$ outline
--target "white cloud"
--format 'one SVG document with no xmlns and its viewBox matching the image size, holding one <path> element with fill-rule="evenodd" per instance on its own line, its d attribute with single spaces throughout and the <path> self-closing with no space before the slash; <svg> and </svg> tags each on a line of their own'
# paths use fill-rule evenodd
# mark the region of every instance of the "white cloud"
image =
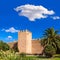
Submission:
<svg viewBox="0 0 60 60">
<path fill-rule="evenodd" d="M 60 19 L 60 16 L 53 16 L 55 17 L 50 17 L 53 18 L 55 20 Z"/>
<path fill-rule="evenodd" d="M 19 16 L 23 16 L 27 17 L 30 21 L 35 21 L 35 19 L 47 18 L 49 14 L 50 15 L 53 15 L 55 12 L 53 10 L 49 10 L 41 5 L 39 6 L 32 5 L 28 4 L 20 6 L 19 6 L 14 9 L 14 10 L 18 12 Z"/>
<path fill-rule="evenodd" d="M 7 38 L 8 40 L 12 39 L 12 36 L 8 36 Z"/>
<path fill-rule="evenodd" d="M 8 29 L 2 29 L 2 31 L 14 33 L 20 31 L 18 30 L 17 30 L 13 27 L 12 27 Z"/>
</svg>

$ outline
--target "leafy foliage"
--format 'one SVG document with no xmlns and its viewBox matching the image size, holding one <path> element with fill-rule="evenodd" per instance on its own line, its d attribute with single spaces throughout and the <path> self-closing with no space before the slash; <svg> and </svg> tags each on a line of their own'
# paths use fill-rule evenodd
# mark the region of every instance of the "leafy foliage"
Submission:
<svg viewBox="0 0 60 60">
<path fill-rule="evenodd" d="M 52 52 L 52 56 L 55 52 L 56 51 L 58 51 L 59 50 L 60 52 L 59 48 L 60 50 L 60 38 L 58 34 L 57 35 L 58 31 L 55 31 L 54 28 L 47 28 L 49 29 L 45 30 L 44 37 L 41 41 L 41 43 L 44 47 L 46 49 L 44 49 L 46 54 L 46 52 L 47 52 L 51 54 Z"/>
<path fill-rule="evenodd" d="M 19 52 L 18 47 L 18 45 L 19 44 L 15 43 L 13 48 L 11 49 L 14 50 L 15 52 Z"/>
<path fill-rule="evenodd" d="M 22 57 L 26 57 L 26 53 L 20 53 L 21 58 Z"/>
<path fill-rule="evenodd" d="M 53 56 L 56 52 L 56 50 L 52 45 L 48 45 L 46 46 L 44 51 L 47 57 L 52 57 L 52 54 Z"/>
<path fill-rule="evenodd" d="M 9 48 L 8 44 L 2 41 L 0 41 L 0 50 L 7 51 L 5 50 L 9 50 Z"/>
</svg>

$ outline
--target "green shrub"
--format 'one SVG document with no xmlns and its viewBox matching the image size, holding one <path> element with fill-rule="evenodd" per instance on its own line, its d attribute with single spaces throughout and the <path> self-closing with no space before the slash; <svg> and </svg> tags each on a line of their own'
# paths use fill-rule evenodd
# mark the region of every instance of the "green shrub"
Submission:
<svg viewBox="0 0 60 60">
<path fill-rule="evenodd" d="M 18 44 L 16 43 L 15 43 L 12 49 L 16 52 L 19 52 L 18 48 Z"/>
<path fill-rule="evenodd" d="M 22 53 L 24 52 L 20 53 L 21 58 L 22 57 L 26 57 L 26 53 Z"/>
<path fill-rule="evenodd" d="M 15 54 L 14 50 L 12 53 L 11 50 L 6 51 L 2 51 L 1 49 L 0 54 L 0 60 L 20 60 L 20 56 L 16 54 Z"/>
<path fill-rule="evenodd" d="M 10 48 L 7 43 L 6 43 L 2 41 L 0 41 L 0 50 L 6 51 L 10 49 Z"/>
<path fill-rule="evenodd" d="M 44 50 L 44 52 L 46 56 L 47 57 L 51 57 L 56 53 L 56 49 L 51 45 L 47 45 Z"/>
</svg>

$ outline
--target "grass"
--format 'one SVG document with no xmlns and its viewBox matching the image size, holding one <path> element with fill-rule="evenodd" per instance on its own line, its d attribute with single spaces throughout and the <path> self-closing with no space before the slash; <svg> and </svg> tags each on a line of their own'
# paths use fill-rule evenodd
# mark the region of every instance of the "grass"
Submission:
<svg viewBox="0 0 60 60">
<path fill-rule="evenodd" d="M 13 51 L 14 52 L 9 51 L 5 52 L 4 51 L 0 51 L 0 60 L 60 60 L 60 55 L 56 55 L 52 58 L 46 58 L 44 57 L 43 59 L 40 55 L 40 57 L 36 56 L 26 56 L 22 57 L 18 54 L 17 54 Z"/>
<path fill-rule="evenodd" d="M 60 58 L 53 58 L 53 60 L 60 60 Z"/>
</svg>

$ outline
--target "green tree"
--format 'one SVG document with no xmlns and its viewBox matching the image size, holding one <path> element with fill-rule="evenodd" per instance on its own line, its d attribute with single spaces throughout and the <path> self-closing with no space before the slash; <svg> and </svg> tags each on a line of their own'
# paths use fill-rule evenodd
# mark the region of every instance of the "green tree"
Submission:
<svg viewBox="0 0 60 60">
<path fill-rule="evenodd" d="M 44 37 L 41 41 L 41 43 L 44 47 L 44 48 L 48 48 L 46 46 L 50 45 L 54 47 L 57 52 L 60 47 L 60 43 L 59 45 L 60 41 L 60 38 L 58 36 L 58 31 L 55 31 L 54 28 L 47 28 L 49 29 L 45 30 Z M 44 49 L 44 50 L 45 50 L 46 49 Z M 51 50 L 52 50 L 52 49 L 51 48 Z"/>
<path fill-rule="evenodd" d="M 55 48 L 51 45 L 47 45 L 45 48 L 44 52 L 47 58 L 48 57 L 52 57 L 56 52 Z"/>
<path fill-rule="evenodd" d="M 8 44 L 2 41 L 0 41 L 0 50 L 7 51 L 5 50 L 9 50 L 9 48 Z"/>
<path fill-rule="evenodd" d="M 12 50 L 16 51 L 14 52 L 19 52 L 18 49 L 18 43 L 16 42 L 13 47 Z"/>
</svg>

